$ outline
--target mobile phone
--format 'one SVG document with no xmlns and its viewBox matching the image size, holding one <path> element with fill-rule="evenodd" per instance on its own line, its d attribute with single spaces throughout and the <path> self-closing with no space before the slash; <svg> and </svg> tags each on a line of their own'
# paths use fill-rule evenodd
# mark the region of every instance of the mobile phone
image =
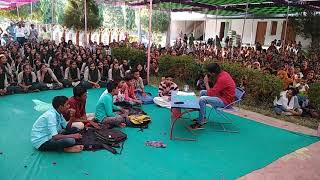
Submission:
<svg viewBox="0 0 320 180">
<path fill-rule="evenodd" d="M 174 102 L 174 104 L 184 104 L 184 102 Z"/>
</svg>

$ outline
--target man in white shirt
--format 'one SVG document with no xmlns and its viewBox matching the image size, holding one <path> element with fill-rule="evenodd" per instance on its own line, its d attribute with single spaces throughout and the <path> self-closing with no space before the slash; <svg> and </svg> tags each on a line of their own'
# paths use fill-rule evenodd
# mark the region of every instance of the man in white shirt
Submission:
<svg viewBox="0 0 320 180">
<path fill-rule="evenodd" d="M 300 116 L 302 114 L 302 110 L 299 105 L 297 96 L 296 96 L 298 92 L 295 88 L 290 88 L 282 93 L 281 92 L 281 97 L 275 102 L 275 106 L 274 110 L 278 116 L 279 115 L 283 113 L 283 114 L 288 115 Z"/>
<path fill-rule="evenodd" d="M 25 41 L 25 29 L 26 28 L 22 27 L 22 23 L 19 23 L 17 28 L 16 29 L 16 36 L 17 40 L 20 45 L 23 45 Z"/>
</svg>

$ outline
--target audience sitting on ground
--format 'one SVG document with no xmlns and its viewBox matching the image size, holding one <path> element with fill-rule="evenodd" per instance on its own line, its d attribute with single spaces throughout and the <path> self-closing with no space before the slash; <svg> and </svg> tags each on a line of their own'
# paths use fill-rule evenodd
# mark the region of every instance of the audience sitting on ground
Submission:
<svg viewBox="0 0 320 180">
<path fill-rule="evenodd" d="M 295 88 L 289 88 L 289 89 L 281 93 L 281 94 L 280 98 L 276 101 L 274 111 L 275 109 L 276 114 L 279 115 L 283 113 L 283 114 L 288 115 L 300 116 L 302 114 L 302 110 L 300 107 L 297 96 L 298 92 Z"/>
<path fill-rule="evenodd" d="M 68 103 L 70 107 L 70 110 L 66 113 L 63 114 L 64 118 L 68 121 L 68 123 L 71 127 L 75 127 L 81 130 L 82 129 L 86 126 L 90 126 L 91 125 L 94 127 L 99 128 L 98 124 L 92 121 L 93 119 L 86 114 L 86 104 L 87 94 L 87 90 L 84 86 L 80 85 L 79 85 L 73 88 L 73 96 L 68 99 Z"/>
<path fill-rule="evenodd" d="M 57 96 L 53 98 L 52 104 L 53 108 L 50 109 L 43 114 L 37 119 L 32 128 L 31 135 L 31 141 L 33 146 L 40 151 L 56 151 L 75 152 L 79 152 L 83 150 L 83 145 L 76 145 L 76 140 L 82 137 L 78 132 L 78 128 L 72 128 L 67 126 L 67 123 L 62 114 L 67 112 L 69 109 L 68 98 L 64 96 Z"/>
<path fill-rule="evenodd" d="M 100 97 L 96 106 L 95 117 L 95 121 L 99 123 L 103 123 L 106 126 L 112 126 L 125 127 L 125 121 L 127 117 L 127 112 L 126 110 L 115 105 L 114 106 L 113 100 L 113 96 L 118 95 L 119 91 L 117 83 L 110 81 L 107 85 L 107 87 L 108 93 L 103 93 L 101 97 Z M 120 115 L 114 111 L 119 111 L 123 114 Z"/>
<path fill-rule="evenodd" d="M 153 97 L 145 92 L 143 80 L 140 76 L 140 72 L 137 70 L 135 70 L 133 75 L 135 80 L 135 94 L 138 99 L 142 101 L 143 104 L 151 104 L 155 103 L 153 101 Z"/>
<path fill-rule="evenodd" d="M 136 89 L 135 88 L 135 80 L 131 74 L 128 74 L 125 78 L 125 83 L 123 85 L 125 98 L 125 101 L 129 102 L 131 104 L 142 104 L 142 101 L 137 98 L 135 94 Z"/>
<path fill-rule="evenodd" d="M 170 104 L 172 91 L 178 91 L 179 89 L 176 83 L 173 82 L 173 75 L 166 75 L 162 80 L 159 85 L 158 93 L 158 97 L 156 97 L 153 99 L 155 104 L 156 104 L 162 107 L 171 108 L 171 102 Z"/>
</svg>

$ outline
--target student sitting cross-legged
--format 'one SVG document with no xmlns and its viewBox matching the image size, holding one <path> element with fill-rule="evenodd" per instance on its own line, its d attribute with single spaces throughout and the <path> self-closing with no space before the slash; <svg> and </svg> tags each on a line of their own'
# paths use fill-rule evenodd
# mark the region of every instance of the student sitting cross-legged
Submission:
<svg viewBox="0 0 320 180">
<path fill-rule="evenodd" d="M 80 85 L 79 85 L 73 88 L 73 96 L 68 99 L 68 103 L 70 107 L 69 111 L 63 114 L 65 118 L 68 122 L 69 126 L 78 128 L 80 130 L 84 128 L 84 126 L 88 124 L 88 123 L 97 128 L 99 128 L 99 127 L 95 122 L 91 121 L 89 121 L 86 112 L 86 108 L 87 90 L 84 86 Z"/>
<path fill-rule="evenodd" d="M 0 96 L 2 96 L 6 95 L 11 94 L 13 93 L 15 88 L 9 85 L 6 72 L 5 73 L 5 68 L 1 66 L 0 67 Z"/>
<path fill-rule="evenodd" d="M 171 99 L 171 95 L 172 91 L 178 91 L 179 89 L 177 85 L 173 81 L 173 76 L 171 75 L 167 75 L 164 80 L 162 80 L 159 86 L 158 95 L 158 97 L 156 97 L 153 99 L 155 104 L 156 104 L 162 107 L 171 108 L 171 102 L 170 104 Z"/>
<path fill-rule="evenodd" d="M 123 84 L 124 88 L 125 101 L 129 102 L 131 104 L 142 104 L 142 101 L 137 98 L 135 94 L 135 80 L 131 74 L 128 74 L 125 78 L 125 83 Z"/>
<path fill-rule="evenodd" d="M 115 113 L 115 111 L 120 111 L 124 114 L 127 114 L 126 110 L 117 106 L 116 107 L 113 103 L 113 96 L 115 96 L 119 93 L 118 84 L 114 82 L 108 82 L 107 87 L 108 93 L 103 93 L 100 97 L 96 106 L 95 119 L 96 122 L 102 123 L 107 126 L 112 126 L 125 127 L 125 115 L 120 116 L 120 115 Z"/>
<path fill-rule="evenodd" d="M 57 96 L 53 98 L 52 104 L 53 108 L 50 109 L 43 114 L 37 119 L 32 128 L 31 135 L 31 141 L 33 146 L 40 151 L 56 151 L 75 152 L 79 152 L 83 150 L 83 145 L 76 145 L 76 139 L 80 139 L 83 137 L 78 133 L 73 133 L 71 128 L 67 127 L 67 123 L 62 114 L 69 110 L 68 98 L 64 96 Z"/>
<path fill-rule="evenodd" d="M 142 101 L 143 104 L 151 104 L 155 103 L 153 101 L 153 97 L 145 92 L 144 87 L 143 79 L 140 76 L 140 72 L 137 70 L 134 71 L 135 87 L 135 94 L 138 99 Z"/>
<path fill-rule="evenodd" d="M 31 67 L 29 64 L 25 64 L 23 67 L 23 72 L 20 72 L 18 75 L 18 83 L 19 87 L 18 91 L 21 92 L 27 93 L 28 92 L 35 92 L 39 91 L 39 86 L 37 82 L 37 78 L 35 73 L 33 72 L 32 71 Z"/>
</svg>

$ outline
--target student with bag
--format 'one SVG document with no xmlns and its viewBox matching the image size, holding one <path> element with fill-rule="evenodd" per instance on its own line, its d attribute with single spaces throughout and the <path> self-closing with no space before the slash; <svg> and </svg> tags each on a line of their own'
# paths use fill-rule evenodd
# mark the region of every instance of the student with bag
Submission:
<svg viewBox="0 0 320 180">
<path fill-rule="evenodd" d="M 100 97 L 96 106 L 95 119 L 98 122 L 108 126 L 117 126 L 122 128 L 126 126 L 125 121 L 126 116 L 127 112 L 126 110 L 117 106 L 113 104 L 113 96 L 117 95 L 119 93 L 118 84 L 112 81 L 107 84 L 107 87 L 108 93 L 105 93 Z M 115 113 L 115 111 L 119 111 L 124 114 L 122 115 L 118 115 L 120 114 Z"/>
</svg>

